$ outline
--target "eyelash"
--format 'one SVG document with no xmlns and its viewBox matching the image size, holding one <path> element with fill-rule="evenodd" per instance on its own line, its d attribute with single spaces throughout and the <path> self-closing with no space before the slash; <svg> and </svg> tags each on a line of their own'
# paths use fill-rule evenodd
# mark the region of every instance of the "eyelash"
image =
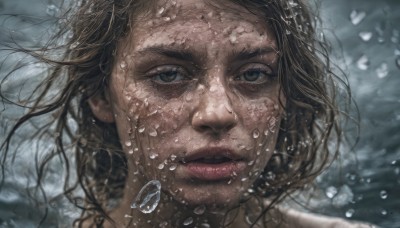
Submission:
<svg viewBox="0 0 400 228">
<path fill-rule="evenodd" d="M 171 66 L 165 65 L 167 66 L 160 66 L 153 70 L 148 73 L 149 76 L 154 83 L 161 84 L 176 84 L 186 80 L 190 80 L 191 79 L 188 75 L 187 71 L 180 67 L 175 66 Z M 175 76 L 172 80 L 168 80 L 168 79 L 164 77 L 168 77 L 172 75 L 176 75 Z M 176 80 L 177 76 L 180 79 Z"/>
<path fill-rule="evenodd" d="M 267 69 L 264 67 L 259 67 L 247 69 L 241 72 L 239 75 L 235 76 L 233 80 L 237 82 L 240 81 L 244 81 L 240 83 L 257 84 L 263 84 L 267 82 L 271 79 L 276 76 L 276 75 L 270 67 L 268 65 L 268 69 Z M 253 80 L 246 80 L 246 75 L 244 75 L 249 73 L 256 73 L 263 74 L 257 78 Z M 264 76 L 264 77 L 260 82 L 259 78 L 261 77 Z"/>
</svg>

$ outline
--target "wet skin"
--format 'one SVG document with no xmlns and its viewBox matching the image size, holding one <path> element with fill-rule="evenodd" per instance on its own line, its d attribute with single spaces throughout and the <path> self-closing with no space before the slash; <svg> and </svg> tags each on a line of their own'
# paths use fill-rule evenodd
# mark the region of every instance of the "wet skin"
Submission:
<svg viewBox="0 0 400 228">
<path fill-rule="evenodd" d="M 176 4 L 160 2 L 156 10 L 138 15 L 129 35 L 119 42 L 118 54 L 104 102 L 93 99 L 90 104 L 95 115 L 102 121 L 116 123 L 120 140 L 128 160 L 128 177 L 121 206 L 128 213 L 130 204 L 141 187 L 149 181 L 155 179 L 161 181 L 163 193 L 177 205 L 187 205 L 192 206 L 205 205 L 209 208 L 227 208 L 238 203 L 267 164 L 274 150 L 283 108 L 279 105 L 285 100 L 279 93 L 279 85 L 276 73 L 278 54 L 275 38 L 267 24 L 258 17 L 235 5 L 227 3 L 215 6 L 198 1 L 179 0 Z"/>
</svg>

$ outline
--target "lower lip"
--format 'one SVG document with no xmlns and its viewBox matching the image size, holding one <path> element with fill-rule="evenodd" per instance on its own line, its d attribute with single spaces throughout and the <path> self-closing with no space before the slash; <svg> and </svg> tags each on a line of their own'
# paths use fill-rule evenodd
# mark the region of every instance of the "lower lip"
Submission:
<svg viewBox="0 0 400 228">
<path fill-rule="evenodd" d="M 208 181 L 216 181 L 229 179 L 237 175 L 242 171 L 243 171 L 246 165 L 243 161 L 232 161 L 230 162 L 226 162 L 217 164 L 213 164 L 197 162 L 191 162 L 184 164 L 185 169 L 191 178 Z"/>
</svg>

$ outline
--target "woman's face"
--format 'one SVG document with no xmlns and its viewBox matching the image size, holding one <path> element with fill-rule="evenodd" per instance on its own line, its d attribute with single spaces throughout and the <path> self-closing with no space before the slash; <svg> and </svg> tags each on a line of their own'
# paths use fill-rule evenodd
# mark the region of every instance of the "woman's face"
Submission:
<svg viewBox="0 0 400 228">
<path fill-rule="evenodd" d="M 138 15 L 128 36 L 120 41 L 117 58 L 110 82 L 107 95 L 116 124 L 123 149 L 129 161 L 129 173 L 128 186 L 136 180 L 136 185 L 155 179 L 161 181 L 162 189 L 178 201 L 192 205 L 205 205 L 224 206 L 238 202 L 248 190 L 267 164 L 274 150 L 282 111 L 279 101 L 279 84 L 276 76 L 278 55 L 276 40 L 268 25 L 259 17 L 238 6 L 228 3 L 221 4 L 216 1 L 212 5 L 199 0 L 179 0 L 159 3 L 154 12 Z"/>
</svg>

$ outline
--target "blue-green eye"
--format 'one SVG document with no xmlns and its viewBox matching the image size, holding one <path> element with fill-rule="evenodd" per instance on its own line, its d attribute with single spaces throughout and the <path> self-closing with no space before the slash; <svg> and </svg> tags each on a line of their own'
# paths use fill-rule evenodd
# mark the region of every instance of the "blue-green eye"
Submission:
<svg viewBox="0 0 400 228">
<path fill-rule="evenodd" d="M 179 72 L 175 71 L 168 71 L 160 73 L 155 76 L 154 76 L 153 80 L 160 81 L 162 81 L 164 83 L 168 83 L 178 81 L 183 79 L 184 78 Z"/>
<path fill-rule="evenodd" d="M 154 82 L 162 84 L 174 83 L 178 83 L 182 81 L 187 79 L 187 77 L 185 73 L 184 74 L 184 70 L 174 66 L 160 66 L 162 67 L 157 67 L 155 70 L 150 72 L 151 78 Z"/>
<path fill-rule="evenodd" d="M 235 77 L 234 80 L 239 82 L 244 83 L 261 84 L 266 82 L 272 78 L 273 76 L 271 69 L 267 68 L 268 69 L 260 68 L 254 68 L 244 71 Z"/>
</svg>

